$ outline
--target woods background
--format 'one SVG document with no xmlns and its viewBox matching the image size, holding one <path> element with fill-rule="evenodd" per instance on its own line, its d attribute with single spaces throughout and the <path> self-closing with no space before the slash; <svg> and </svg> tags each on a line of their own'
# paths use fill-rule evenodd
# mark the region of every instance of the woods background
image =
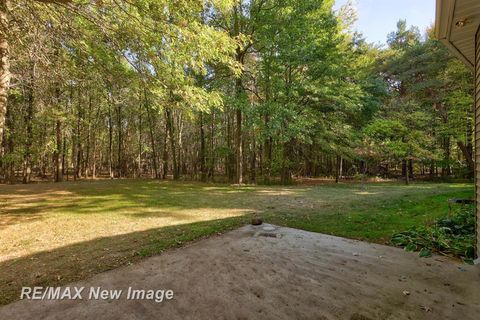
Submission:
<svg viewBox="0 0 480 320">
<path fill-rule="evenodd" d="M 473 75 L 433 37 L 432 30 L 419 30 L 402 20 L 390 34 L 385 47 L 366 42 L 362 35 L 351 31 L 356 14 L 350 4 L 335 13 L 332 0 L 175 0 L 35 1 L 19 0 L 0 3 L 1 30 L 0 39 L 1 70 L 0 101 L 1 150 L 0 175 L 4 183 L 28 183 L 34 180 L 62 181 L 66 179 L 144 177 L 160 179 L 189 179 L 238 183 L 291 183 L 295 177 L 357 178 L 369 175 L 390 178 L 443 177 L 471 178 L 473 174 L 472 146 L 473 132 Z"/>
</svg>

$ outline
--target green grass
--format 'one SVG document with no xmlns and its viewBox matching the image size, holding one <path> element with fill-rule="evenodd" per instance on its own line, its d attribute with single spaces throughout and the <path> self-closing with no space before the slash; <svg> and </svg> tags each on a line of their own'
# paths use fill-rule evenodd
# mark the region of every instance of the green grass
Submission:
<svg viewBox="0 0 480 320">
<path fill-rule="evenodd" d="M 392 234 L 431 221 L 448 213 L 447 199 L 452 197 L 473 198 L 473 186 L 469 184 L 444 184 L 420 183 L 409 186 L 392 183 L 369 184 L 364 188 L 357 184 L 326 184 L 314 186 L 251 186 L 239 187 L 227 185 L 141 180 L 85 181 L 72 183 L 0 186 L 0 286 L 0 305 L 17 299 L 20 286 L 59 285 L 87 278 L 95 274 L 135 262 L 173 247 L 181 246 L 187 242 L 225 232 L 248 223 L 254 214 L 259 214 L 269 223 L 387 244 Z"/>
<path fill-rule="evenodd" d="M 352 208 L 333 214 L 325 214 L 305 213 L 301 219 L 294 215 L 269 215 L 268 219 L 274 223 L 305 230 L 380 243 L 389 244 L 391 236 L 396 233 L 416 226 L 428 224 L 448 214 L 447 199 L 452 198 L 471 198 L 473 194 L 471 188 L 461 189 L 451 192 L 435 195 L 406 195 L 399 199 L 385 200 L 374 203 L 367 207 L 361 206 Z"/>
</svg>

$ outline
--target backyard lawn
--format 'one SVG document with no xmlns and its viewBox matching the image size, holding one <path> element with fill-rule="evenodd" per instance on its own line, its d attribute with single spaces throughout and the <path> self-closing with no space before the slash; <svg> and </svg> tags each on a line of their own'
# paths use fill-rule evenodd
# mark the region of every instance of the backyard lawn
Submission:
<svg viewBox="0 0 480 320">
<path fill-rule="evenodd" d="M 443 184 L 419 183 L 408 186 L 390 183 L 369 184 L 364 188 L 357 184 L 327 184 L 285 187 L 281 186 L 237 186 L 142 180 L 106 180 L 48 184 L 0 186 L 0 305 L 17 299 L 20 286 L 59 285 L 86 278 L 98 273 L 137 261 L 146 256 L 157 254 L 168 248 L 179 246 L 189 241 L 231 230 L 249 222 L 254 213 L 258 213 L 269 223 L 380 243 L 388 243 L 393 233 L 405 230 L 414 225 L 424 224 L 448 213 L 447 199 L 452 197 L 473 198 L 473 186 L 469 184 Z"/>
</svg>

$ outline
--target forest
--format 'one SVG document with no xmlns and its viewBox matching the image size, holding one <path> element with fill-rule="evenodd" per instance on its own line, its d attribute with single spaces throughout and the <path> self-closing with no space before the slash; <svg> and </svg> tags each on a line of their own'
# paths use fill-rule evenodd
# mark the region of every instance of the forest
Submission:
<svg viewBox="0 0 480 320">
<path fill-rule="evenodd" d="M 480 184 L 478 152 L 480 73 L 471 70 L 480 67 L 480 1 L 423 0 L 0 0 L 0 319 L 307 319 L 479 319 Z M 155 302 L 146 292 L 168 292 L 173 298 Z M 101 297 L 76 296 L 84 289 Z M 375 26 L 386 26 L 377 34 Z"/>
<path fill-rule="evenodd" d="M 0 178 L 3 183 L 29 183 L 33 181 L 59 181 L 98 178 L 141 178 L 230 182 L 236 184 L 289 184 L 299 178 L 326 177 L 333 180 L 373 177 L 400 179 L 473 178 L 472 142 L 473 138 L 473 74 L 434 38 L 432 28 L 421 30 L 401 19 L 388 37 L 386 46 L 370 43 L 352 28 L 357 15 L 351 3 L 334 11 L 334 0 L 104 0 L 54 1 L 5 0 L 0 3 Z"/>
</svg>

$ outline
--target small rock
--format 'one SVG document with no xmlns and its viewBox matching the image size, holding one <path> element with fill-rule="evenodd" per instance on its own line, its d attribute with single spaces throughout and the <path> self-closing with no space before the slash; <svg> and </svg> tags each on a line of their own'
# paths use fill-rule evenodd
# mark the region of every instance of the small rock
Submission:
<svg viewBox="0 0 480 320">
<path fill-rule="evenodd" d="M 353 252 L 353 256 L 359 256 L 359 253 L 355 252 L 354 254 Z"/>
<path fill-rule="evenodd" d="M 406 290 L 404 292 L 403 290 L 403 295 L 406 296 L 410 295 L 410 292 Z"/>
<path fill-rule="evenodd" d="M 262 218 L 258 217 L 254 217 L 253 219 L 252 217 L 252 225 L 257 226 L 257 225 L 261 225 L 263 222 Z"/>
</svg>

